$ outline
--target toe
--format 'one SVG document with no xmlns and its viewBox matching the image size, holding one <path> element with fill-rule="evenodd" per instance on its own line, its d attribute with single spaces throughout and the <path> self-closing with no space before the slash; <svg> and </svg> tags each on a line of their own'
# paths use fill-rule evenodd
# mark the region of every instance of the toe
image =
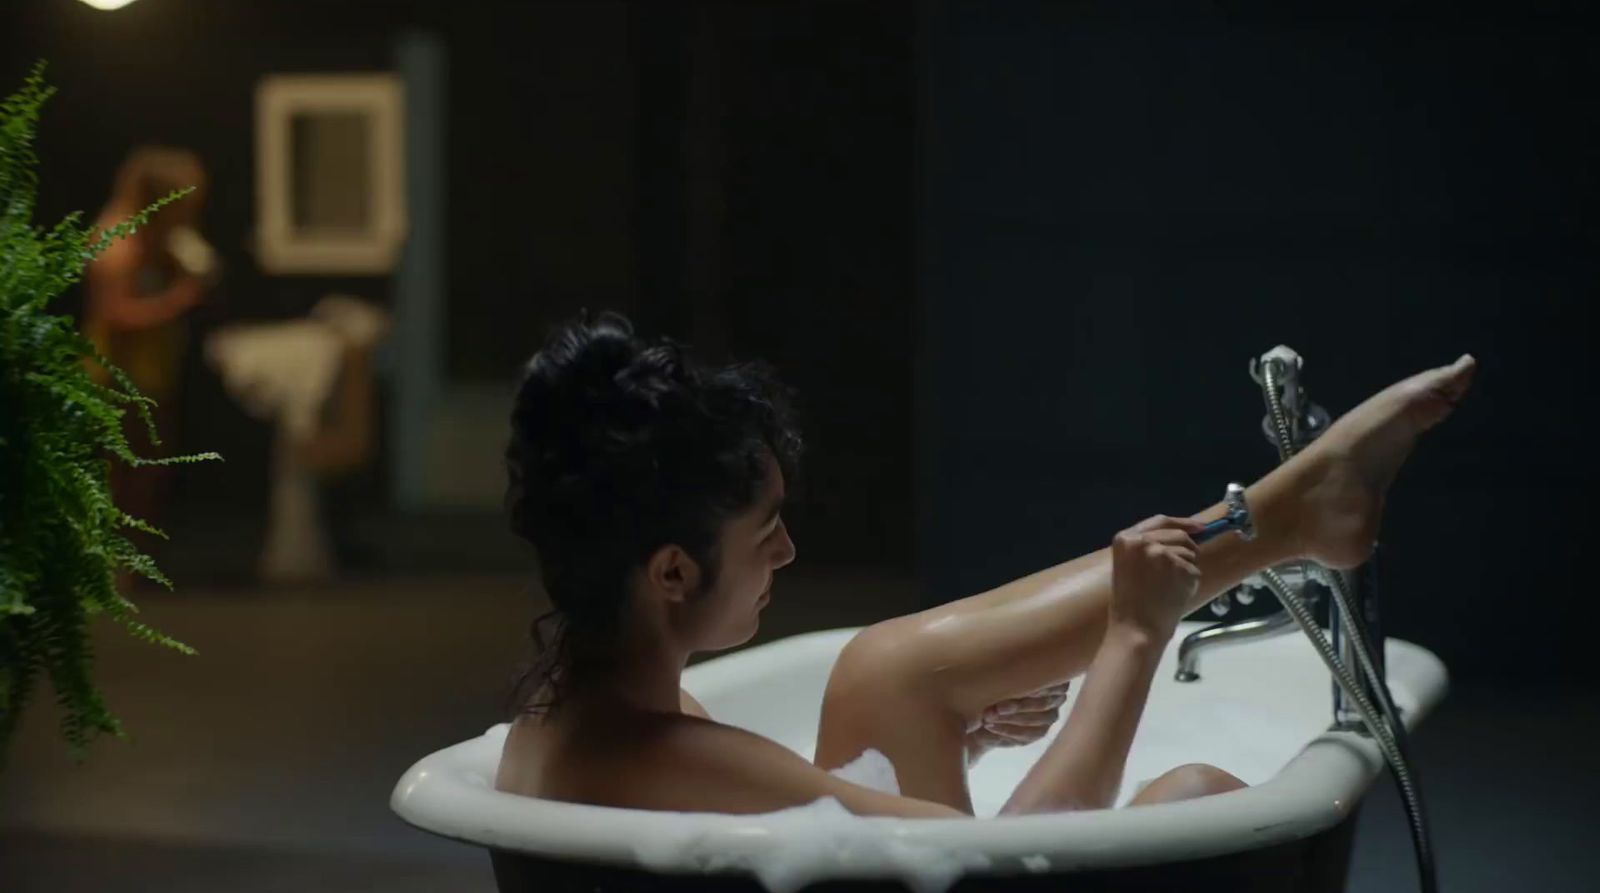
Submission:
<svg viewBox="0 0 1600 893">
<path fill-rule="evenodd" d="M 1410 380 L 1410 415 L 1415 424 L 1414 433 L 1419 433 L 1432 427 L 1451 414 L 1469 390 L 1476 367 L 1476 361 L 1467 353 L 1453 363 L 1424 372 Z"/>
<path fill-rule="evenodd" d="M 1444 388 L 1451 398 L 1458 401 L 1468 390 L 1475 374 L 1477 364 L 1475 358 L 1468 354 L 1463 354 L 1449 369 L 1449 374 L 1444 384 Z"/>
</svg>

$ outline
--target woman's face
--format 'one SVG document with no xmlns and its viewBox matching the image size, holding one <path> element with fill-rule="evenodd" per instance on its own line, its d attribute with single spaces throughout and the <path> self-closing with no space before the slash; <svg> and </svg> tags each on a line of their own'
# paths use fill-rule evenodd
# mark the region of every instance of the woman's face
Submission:
<svg viewBox="0 0 1600 893">
<path fill-rule="evenodd" d="M 721 567 L 715 587 L 698 602 L 703 625 L 698 650 L 717 650 L 736 646 L 749 640 L 756 632 L 760 612 L 769 601 L 775 572 L 794 560 L 796 551 L 781 514 L 786 495 L 784 479 L 776 461 L 769 454 L 765 482 L 753 505 L 723 525 L 720 553 Z"/>
</svg>

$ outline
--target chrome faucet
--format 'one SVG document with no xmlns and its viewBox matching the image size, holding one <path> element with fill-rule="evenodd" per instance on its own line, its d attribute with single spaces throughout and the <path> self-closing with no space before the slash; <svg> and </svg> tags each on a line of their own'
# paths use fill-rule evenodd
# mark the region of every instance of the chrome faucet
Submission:
<svg viewBox="0 0 1600 893">
<path fill-rule="evenodd" d="M 1269 410 L 1262 423 L 1263 433 L 1279 453 L 1280 462 L 1290 457 L 1285 442 L 1297 453 L 1327 429 L 1331 418 L 1325 409 L 1309 401 L 1299 381 L 1303 358 L 1291 349 L 1281 345 L 1250 361 L 1250 375 L 1262 389 Z M 1199 679 L 1198 663 L 1201 653 L 1217 648 L 1278 637 L 1297 628 L 1292 615 L 1281 607 L 1267 616 L 1216 624 L 1190 634 L 1180 643 L 1176 680 L 1190 683 Z M 1234 604 L 1251 605 L 1259 592 L 1273 592 L 1261 574 L 1253 575 L 1212 601 L 1210 608 L 1219 618 L 1228 614 Z M 1312 577 L 1312 565 L 1302 562 L 1293 562 L 1274 568 L 1280 579 L 1309 603 L 1313 594 L 1321 595 L 1328 581 Z M 1379 637 L 1375 587 L 1370 586 L 1372 565 L 1369 561 L 1364 578 L 1354 587 L 1357 609 Z M 1343 636 L 1336 601 L 1326 598 L 1332 640 L 1346 666 L 1355 665 L 1354 645 Z M 1334 687 L 1333 703 L 1336 725 L 1344 727 L 1360 726 L 1360 721 L 1336 683 Z"/>
<path fill-rule="evenodd" d="M 1203 651 L 1276 637 L 1297 629 L 1292 616 L 1281 608 L 1265 616 L 1231 622 L 1220 622 L 1190 634 L 1180 643 L 1176 679 L 1181 682 L 1196 682 L 1200 677 L 1197 667 L 1200 655 Z M 1212 611 L 1220 616 L 1229 612 L 1232 600 L 1244 605 L 1251 604 L 1259 591 L 1271 592 L 1266 583 L 1257 575 L 1253 575 L 1234 588 L 1224 593 L 1212 602 Z M 1281 576 L 1304 592 L 1304 568 L 1297 563 L 1277 568 Z"/>
<path fill-rule="evenodd" d="M 1220 617 L 1228 614 L 1233 600 L 1249 605 L 1260 587 L 1272 592 L 1280 607 L 1276 615 L 1211 626 L 1187 636 L 1180 644 L 1176 680 L 1191 683 L 1199 678 L 1197 663 L 1200 651 L 1220 645 L 1271 638 L 1299 626 L 1329 671 L 1332 685 L 1333 728 L 1373 738 L 1390 768 L 1410 822 L 1421 888 L 1429 893 L 1438 889 L 1433 848 L 1417 782 L 1407 754 L 1405 725 L 1387 685 L 1383 634 L 1378 615 L 1378 543 L 1372 543 L 1372 551 L 1357 573 L 1326 567 L 1314 561 L 1295 561 L 1279 567 L 1263 569 L 1213 600 L 1210 608 Z M 1282 345 L 1251 361 L 1250 372 L 1262 391 L 1269 412 L 1262 425 L 1281 462 L 1288 461 L 1330 425 L 1327 413 L 1307 400 L 1298 380 L 1303 360 L 1293 351 Z M 1209 523 L 1193 536 L 1197 543 L 1231 529 L 1248 539 L 1254 532 L 1240 486 L 1229 484 L 1226 517 Z M 1314 581 L 1325 596 L 1328 637 L 1323 635 L 1311 599 Z"/>
</svg>

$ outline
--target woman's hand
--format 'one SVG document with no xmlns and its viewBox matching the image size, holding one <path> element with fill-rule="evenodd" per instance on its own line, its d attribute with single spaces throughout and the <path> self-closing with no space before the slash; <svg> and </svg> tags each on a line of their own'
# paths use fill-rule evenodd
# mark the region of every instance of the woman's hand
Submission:
<svg viewBox="0 0 1600 893">
<path fill-rule="evenodd" d="M 1112 595 L 1110 605 L 1110 623 L 1125 625 L 1165 643 L 1169 639 L 1197 593 L 1201 575 L 1197 563 L 1197 547 L 1190 535 L 1205 526 L 1196 520 L 1156 515 L 1117 534 L 1112 543 Z"/>
<path fill-rule="evenodd" d="M 966 734 L 967 759 L 969 765 L 977 761 L 982 754 L 993 748 L 1024 745 L 1040 740 L 1059 718 L 1060 709 L 1066 699 L 1070 683 L 1065 682 L 1039 690 L 1031 695 L 1005 700 L 991 706 L 969 724 Z"/>
</svg>

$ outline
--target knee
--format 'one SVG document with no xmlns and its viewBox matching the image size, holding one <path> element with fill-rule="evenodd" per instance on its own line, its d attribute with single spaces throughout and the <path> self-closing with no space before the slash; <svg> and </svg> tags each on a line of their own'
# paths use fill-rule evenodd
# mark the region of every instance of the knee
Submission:
<svg viewBox="0 0 1600 893">
<path fill-rule="evenodd" d="M 867 627 L 857 633 L 842 649 L 832 669 L 827 687 L 827 698 L 834 700 L 864 699 L 870 703 L 889 693 L 903 696 L 915 687 L 920 674 L 917 668 L 918 654 L 913 628 L 903 623 L 904 618 L 896 618 Z"/>
<path fill-rule="evenodd" d="M 965 724 L 946 713 L 942 702 L 930 698 L 912 659 L 908 660 L 909 643 L 905 640 L 906 628 L 889 621 L 863 629 L 842 648 L 831 670 L 824 690 L 815 760 L 817 766 L 839 766 L 858 756 L 867 747 L 875 747 L 897 760 L 895 754 L 925 751 L 929 736 L 949 730 L 958 743 Z M 916 743 L 897 750 L 903 736 L 910 734 L 922 735 Z"/>
<path fill-rule="evenodd" d="M 835 669 L 840 672 L 864 674 L 879 677 L 904 671 L 915 648 L 914 642 L 915 630 L 903 617 L 896 617 L 867 627 L 859 631 L 841 650 Z"/>
<path fill-rule="evenodd" d="M 1245 782 L 1217 767 L 1207 764 L 1196 763 L 1179 766 L 1162 775 L 1150 783 L 1132 802 L 1138 804 L 1182 801 L 1240 789 L 1248 786 Z"/>
<path fill-rule="evenodd" d="M 1194 763 L 1180 766 L 1170 771 L 1164 778 L 1171 778 L 1173 787 L 1183 795 L 1175 799 L 1187 799 L 1232 791 L 1247 787 L 1246 783 L 1224 770 L 1210 764 Z"/>
</svg>

